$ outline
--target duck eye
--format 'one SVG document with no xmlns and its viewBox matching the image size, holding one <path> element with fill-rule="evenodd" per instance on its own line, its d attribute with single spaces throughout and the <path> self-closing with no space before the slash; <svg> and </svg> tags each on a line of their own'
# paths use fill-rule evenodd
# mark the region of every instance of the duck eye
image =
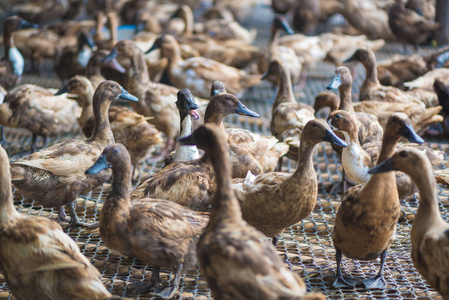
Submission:
<svg viewBox="0 0 449 300">
<path fill-rule="evenodd" d="M 113 151 L 114 154 L 119 154 L 120 152 L 121 151 L 117 148 L 114 148 Z"/>
<path fill-rule="evenodd" d="M 230 100 L 230 97 L 226 96 L 228 97 L 225 97 L 225 100 Z"/>
<path fill-rule="evenodd" d="M 312 127 L 316 127 L 319 126 L 315 123 L 311 124 L 314 126 Z"/>
<path fill-rule="evenodd" d="M 402 151 L 398 154 L 402 157 L 406 157 L 407 156 L 407 152 L 406 151 Z"/>
<path fill-rule="evenodd" d="M 337 119 L 339 119 L 343 117 L 339 114 L 336 114 L 335 117 Z"/>
<path fill-rule="evenodd" d="M 112 88 L 116 88 L 116 85 L 114 84 L 111 85 Z"/>
</svg>

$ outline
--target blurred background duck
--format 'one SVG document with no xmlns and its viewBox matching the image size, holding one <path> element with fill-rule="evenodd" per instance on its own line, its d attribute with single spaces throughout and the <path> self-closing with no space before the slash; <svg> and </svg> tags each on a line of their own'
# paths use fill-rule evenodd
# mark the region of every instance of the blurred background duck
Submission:
<svg viewBox="0 0 449 300">
<path fill-rule="evenodd" d="M 212 291 L 213 297 L 217 299 L 263 299 L 300 298 L 306 294 L 305 285 L 301 278 L 297 276 L 286 268 L 273 247 L 266 239 L 264 235 L 245 222 L 242 218 L 238 202 L 232 190 L 231 181 L 231 167 L 229 163 L 229 153 L 227 149 L 225 138 L 220 128 L 214 124 L 207 124 L 195 131 L 192 136 L 181 139 L 181 143 L 189 145 L 196 145 L 206 151 L 206 155 L 210 155 L 216 178 L 217 192 L 213 199 L 209 223 L 202 234 L 198 242 L 198 257 L 202 274 L 206 279 Z"/>
<path fill-rule="evenodd" d="M 160 132 L 156 129 L 154 125 L 148 123 L 145 117 L 125 107 L 119 106 L 111 106 L 108 111 L 108 115 L 111 128 L 115 141 L 124 145 L 128 150 L 133 168 L 133 179 L 137 171 L 137 165 L 142 162 L 151 155 L 151 149 L 162 142 L 162 137 Z M 71 78 L 56 94 L 68 93 L 69 98 L 74 98 L 82 109 L 81 115 L 77 120 L 86 138 L 91 138 L 95 124 L 94 112 L 92 102 L 94 91 L 92 84 L 87 78 L 81 75 L 78 75 Z"/>
<path fill-rule="evenodd" d="M 48 137 L 58 136 L 64 134 L 78 132 L 79 128 L 76 124 L 76 118 L 80 116 L 81 110 L 74 100 L 68 99 L 66 95 L 54 96 L 55 90 L 45 88 L 31 84 L 25 84 L 16 87 L 6 94 L 3 102 L 0 106 L 0 124 L 7 127 L 26 128 L 32 132 L 32 138 L 30 150 L 34 152 L 37 148 L 36 144 L 38 135 L 44 138 L 43 147 L 47 146 Z"/>
<path fill-rule="evenodd" d="M 35 28 L 36 26 L 17 16 L 13 16 L 6 19 L 3 24 L 3 37 L 4 57 L 0 61 L 0 85 L 8 90 L 10 89 L 20 82 L 23 73 L 24 65 L 24 59 L 22 55 L 16 47 L 14 43 L 14 38 L 13 33 L 21 29 L 30 28 Z"/>
<path fill-rule="evenodd" d="M 437 30 L 440 26 L 440 24 L 427 19 L 423 16 L 412 9 L 407 8 L 404 0 L 395 0 L 395 3 L 390 8 L 388 15 L 388 24 L 396 38 L 400 41 L 404 43 L 404 50 L 407 52 L 406 44 L 410 44 L 415 46 L 417 50 L 417 46 L 427 41 L 431 34 Z"/>
<path fill-rule="evenodd" d="M 45 0 L 47 1 L 32 0 L 25 3 L 21 3 L 13 6 L 12 11 L 16 12 L 17 15 L 31 22 L 40 24 L 43 23 L 48 23 L 53 21 L 60 20 L 68 11 L 70 7 L 70 3 L 69 0 Z"/>
<path fill-rule="evenodd" d="M 342 147 L 346 147 L 346 143 L 335 135 L 327 123 L 323 120 L 314 119 L 307 123 L 300 134 L 300 142 L 297 160 L 299 165 L 293 174 L 282 172 L 273 172 L 254 176 L 250 174 L 244 179 L 233 179 L 235 194 L 241 205 L 243 219 L 269 237 L 273 238 L 273 244 L 276 245 L 279 235 L 288 227 L 299 222 L 309 216 L 315 206 L 317 199 L 318 186 L 312 158 L 315 147 L 318 143 L 326 141 Z"/>
<path fill-rule="evenodd" d="M 5 150 L 0 145 L 0 191 L 0 212 L 2 216 L 0 223 L 2 234 L 0 238 L 0 269 L 14 297 L 18 299 L 104 299 L 112 297 L 102 282 L 100 273 L 80 251 L 78 246 L 62 229 L 60 225 L 53 221 L 43 217 L 25 215 L 18 213 L 14 206 L 9 163 L 9 158 Z"/>
<path fill-rule="evenodd" d="M 12 183 L 24 196 L 37 202 L 45 207 L 54 207 L 59 210 L 58 215 L 59 219 L 66 221 L 75 226 L 89 226 L 79 220 L 76 211 L 76 200 L 79 194 L 83 194 L 99 186 L 111 177 L 111 172 L 105 171 L 93 176 L 87 176 L 83 173 L 93 164 L 106 146 L 114 142 L 114 138 L 109 124 L 108 111 L 111 102 L 120 98 L 137 102 L 137 98 L 127 93 L 118 83 L 111 81 L 104 81 L 97 89 L 93 97 L 95 124 L 93 132 L 90 138 L 83 140 L 73 139 L 62 142 L 11 162 Z M 70 221 L 65 214 L 63 205 L 67 205 L 70 213 Z"/>
<path fill-rule="evenodd" d="M 362 184 L 367 182 L 371 175 L 368 173 L 368 169 L 374 167 L 379 157 L 379 150 L 381 146 L 381 141 L 376 141 L 361 145 L 357 136 L 358 126 L 356 119 L 348 112 L 337 110 L 329 115 L 328 121 L 334 131 L 338 131 L 343 133 L 348 147 L 343 148 L 342 158 L 342 162 L 345 173 L 351 180 L 357 184 Z M 390 117 L 385 129 L 396 135 L 397 141 L 402 137 L 415 144 L 410 144 L 398 143 L 395 147 L 396 151 L 406 148 L 411 148 L 415 147 L 426 153 L 434 166 L 440 165 L 444 157 L 444 153 L 440 151 L 435 151 L 431 148 L 425 145 L 417 146 L 425 141 L 415 133 L 410 121 L 406 115 L 402 113 L 395 113 Z M 400 200 L 413 196 L 417 189 L 413 182 L 406 176 L 402 173 L 396 173 L 396 181 Z"/>
<path fill-rule="evenodd" d="M 431 286 L 437 290 L 445 299 L 449 297 L 449 286 L 444 283 L 449 274 L 448 269 L 449 262 L 446 254 L 449 247 L 449 241 L 448 236 L 449 228 L 449 224 L 444 221 L 439 210 L 439 200 L 437 196 L 437 186 L 433 174 L 433 168 L 429 160 L 424 153 L 416 149 L 407 149 L 396 153 L 389 159 L 369 171 L 371 174 L 375 174 L 392 171 L 401 171 L 410 176 L 417 186 L 420 194 L 418 211 L 412 225 L 411 234 L 411 256 L 415 267 Z"/>
<path fill-rule="evenodd" d="M 168 66 L 167 73 L 171 84 L 177 87 L 184 87 L 189 88 L 194 95 L 205 98 L 209 97 L 210 92 L 209 88 L 215 80 L 219 80 L 223 82 L 230 93 L 235 94 L 242 94 L 243 90 L 260 83 L 260 76 L 247 73 L 245 71 L 234 68 L 213 60 L 202 57 L 193 57 L 185 60 L 181 57 L 179 45 L 175 38 L 169 35 L 163 35 L 154 42 L 153 48 L 160 48 L 162 57 L 168 57 Z"/>
<path fill-rule="evenodd" d="M 111 168 L 113 175 L 113 189 L 105 201 L 100 216 L 100 235 L 104 243 L 112 250 L 124 256 L 133 257 L 153 266 L 153 273 L 150 282 L 135 288 L 134 293 L 141 293 L 154 288 L 153 294 L 164 298 L 171 299 L 177 291 L 181 280 L 181 273 L 195 267 L 197 261 L 196 248 L 197 241 L 208 220 L 207 216 L 200 214 L 173 202 L 165 200 L 148 198 L 135 199 L 131 202 L 129 195 L 132 177 L 131 160 L 125 147 L 120 144 L 114 144 L 105 148 L 98 160 L 85 173 L 95 175 L 103 170 Z M 160 281 L 159 274 L 160 267 L 175 273 L 172 285 L 164 288 L 158 286 Z"/>
<path fill-rule="evenodd" d="M 172 163 L 144 180 L 131 192 L 131 199 L 147 197 L 170 200 L 194 210 L 198 210 L 205 211 L 209 209 L 210 201 L 215 192 L 215 176 L 211 164 L 211 158 L 206 154 L 198 159 L 184 162 Z M 219 125 L 224 130 L 222 119 L 229 114 L 238 114 L 250 116 L 259 116 L 244 106 L 234 95 L 226 93 L 220 93 L 212 97 L 206 110 L 205 123 L 214 123 Z M 241 168 L 244 162 L 235 159 L 236 168 Z M 248 170 L 247 168 L 245 174 Z"/>
</svg>

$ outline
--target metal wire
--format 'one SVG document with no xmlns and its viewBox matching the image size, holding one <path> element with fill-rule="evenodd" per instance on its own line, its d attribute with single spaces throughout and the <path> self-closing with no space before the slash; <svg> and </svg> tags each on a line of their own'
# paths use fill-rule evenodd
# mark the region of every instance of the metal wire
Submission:
<svg viewBox="0 0 449 300">
<path fill-rule="evenodd" d="M 402 202 L 402 208 L 405 214 L 398 224 L 397 237 L 388 253 L 384 275 L 388 286 L 383 290 L 367 291 L 360 287 L 348 289 L 335 289 L 331 285 L 335 275 L 335 253 L 330 235 L 332 231 L 334 217 L 340 203 L 340 197 L 334 197 L 329 194 L 330 187 L 341 179 L 341 165 L 328 143 L 322 143 L 317 146 L 314 156 L 315 167 L 319 184 L 318 202 L 311 215 L 303 221 L 287 229 L 279 239 L 277 250 L 289 268 L 305 280 L 308 290 L 322 292 L 330 299 L 437 299 L 442 297 L 429 287 L 414 267 L 410 255 L 410 230 L 418 205 L 417 197 Z M 61 223 L 64 229 L 76 242 L 82 251 L 100 271 L 107 287 L 111 293 L 124 299 L 157 299 L 149 295 L 136 295 L 132 293 L 134 285 L 151 278 L 151 267 L 133 258 L 122 257 L 113 253 L 102 243 L 98 230 L 90 231 L 80 228 L 68 228 L 66 224 Z M 268 135 L 272 103 L 275 93 L 274 89 L 268 83 L 264 83 L 247 91 L 241 99 L 247 106 L 262 115 L 260 120 L 250 119 L 237 116 L 228 116 L 225 121 L 232 126 L 237 126 Z M 327 63 L 319 63 L 315 69 L 309 73 L 304 89 L 296 92 L 297 100 L 312 104 L 314 97 L 329 83 L 336 67 Z M 111 190 L 110 183 L 106 183 L 99 188 L 77 199 L 77 213 L 82 221 L 92 222 L 99 220 L 99 213 L 105 198 Z M 200 275 L 199 268 L 182 275 L 181 285 L 177 297 L 181 299 L 210 299 L 210 292 L 205 281 Z M 10 143 L 4 146 L 11 158 L 20 157 L 30 147 L 31 135 L 27 130 L 5 128 L 6 140 Z M 358 278 L 367 278 L 377 274 L 380 264 L 379 260 L 371 262 L 360 261 L 343 258 L 342 271 Z M 14 196 L 15 207 L 23 214 L 44 216 L 57 220 L 57 212 L 51 209 L 45 209 L 20 195 L 16 190 Z M 38 84 L 46 87 L 59 88 L 62 81 L 53 77 L 44 78 L 33 75 L 25 75 L 22 82 Z M 449 211 L 449 190 L 444 186 L 438 183 L 438 195 L 440 199 L 440 209 L 444 219 L 448 221 Z M 391 57 L 402 45 L 389 44 L 376 54 L 382 59 Z M 161 165 L 143 163 L 139 169 L 141 179 L 160 169 Z M 445 151 L 445 159 L 440 168 L 449 167 L 447 156 L 449 145 L 443 142 L 429 143 L 432 148 Z M 358 65 L 354 82 L 354 93 L 356 96 L 364 76 L 364 69 Z M 3 276 L 0 275 L 0 299 L 12 299 Z M 293 172 L 295 168 L 295 162 L 285 158 L 282 171 Z M 80 132 L 67 136 L 50 139 L 51 145 L 66 138 L 81 137 Z M 258 19 L 254 17 L 246 19 L 247 23 L 257 26 L 267 26 Z M 161 282 L 166 282 L 172 278 L 168 272 L 161 272 Z"/>
</svg>

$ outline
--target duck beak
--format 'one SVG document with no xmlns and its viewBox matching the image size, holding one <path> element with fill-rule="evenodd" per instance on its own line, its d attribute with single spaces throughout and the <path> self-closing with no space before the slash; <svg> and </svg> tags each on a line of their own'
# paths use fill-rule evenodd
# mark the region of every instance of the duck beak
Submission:
<svg viewBox="0 0 449 300">
<path fill-rule="evenodd" d="M 346 63 L 355 62 L 358 60 L 355 58 L 355 54 L 352 55 L 352 56 L 343 61 L 343 63 Z"/>
<path fill-rule="evenodd" d="M 339 74 L 337 75 L 335 75 L 332 80 L 328 85 L 328 86 L 325 88 L 329 90 L 334 89 L 338 89 L 341 85 L 342 84 L 341 79 L 341 75 Z"/>
<path fill-rule="evenodd" d="M 269 77 L 269 72 L 268 71 L 266 72 L 262 75 L 261 80 L 263 80 L 267 79 L 268 75 Z"/>
<path fill-rule="evenodd" d="M 337 146 L 343 147 L 347 147 L 348 146 L 346 142 L 339 138 L 334 132 L 330 130 L 326 130 L 326 133 L 324 137 L 323 136 L 323 141 L 329 142 Z"/>
<path fill-rule="evenodd" d="M 282 27 L 286 32 L 288 35 L 292 35 L 296 33 L 293 30 L 284 18 L 283 18 L 281 22 Z"/>
<path fill-rule="evenodd" d="M 69 87 L 69 82 L 67 82 L 54 94 L 55 96 L 60 95 L 67 93 L 68 93 L 69 90 L 68 85 Z"/>
<path fill-rule="evenodd" d="M 189 115 L 191 116 L 193 120 L 197 120 L 201 117 L 200 116 L 197 112 L 196 109 L 191 109 L 193 110 L 189 110 Z"/>
<path fill-rule="evenodd" d="M 96 46 L 91 35 L 89 34 L 84 34 L 84 36 L 86 43 L 92 51 L 93 51 Z"/>
<path fill-rule="evenodd" d="M 421 144 L 425 142 L 414 130 L 412 126 L 408 124 L 403 124 L 405 125 L 399 134 L 403 137 L 407 139 L 411 142 Z"/>
<path fill-rule="evenodd" d="M 145 52 L 145 54 L 147 54 L 154 50 L 161 48 L 157 45 L 157 43 L 155 42 L 150 49 Z"/>
<path fill-rule="evenodd" d="M 249 109 L 239 101 L 239 105 L 235 113 L 238 114 L 251 117 L 255 117 L 259 118 L 260 116 L 259 114 Z"/>
<path fill-rule="evenodd" d="M 20 29 L 25 29 L 34 28 L 38 28 L 38 24 L 31 23 L 25 20 L 22 20 L 20 24 L 19 30 Z"/>
<path fill-rule="evenodd" d="M 113 69 L 121 73 L 125 73 L 126 71 L 126 70 L 116 59 L 116 58 L 118 55 L 116 48 L 114 47 L 107 56 L 106 56 L 102 59 L 102 63 L 104 63 Z"/>
<path fill-rule="evenodd" d="M 369 174 L 375 174 L 387 172 L 396 170 L 395 169 L 394 166 L 393 166 L 391 158 L 389 158 L 368 171 Z"/>
<path fill-rule="evenodd" d="M 135 96 L 128 93 L 125 89 L 121 88 L 122 93 L 119 95 L 117 99 L 120 99 L 132 101 L 138 101 L 138 98 Z"/>
<path fill-rule="evenodd" d="M 191 146 L 195 146 L 196 144 L 195 140 L 193 136 L 194 135 L 189 135 L 189 136 L 181 138 L 178 139 L 178 142 L 183 145 Z"/>
<path fill-rule="evenodd" d="M 111 167 L 111 166 L 106 160 L 105 156 L 102 154 L 97 160 L 90 168 L 85 171 L 85 174 L 89 175 L 89 174 L 93 175 L 97 174 L 103 170 L 104 170 Z"/>
</svg>

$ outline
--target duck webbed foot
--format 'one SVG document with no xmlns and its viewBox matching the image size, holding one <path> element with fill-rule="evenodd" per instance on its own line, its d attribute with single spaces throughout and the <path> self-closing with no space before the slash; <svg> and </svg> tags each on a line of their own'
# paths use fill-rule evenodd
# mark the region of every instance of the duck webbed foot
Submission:
<svg viewBox="0 0 449 300">
<path fill-rule="evenodd" d="M 136 294 L 142 293 L 146 293 L 152 290 L 154 287 L 159 285 L 160 281 L 160 275 L 159 277 L 160 272 L 160 268 L 158 267 L 154 267 L 150 281 L 148 283 L 133 285 L 134 288 L 133 293 Z"/>
<path fill-rule="evenodd" d="M 333 287 L 338 288 L 351 288 L 355 286 L 358 282 L 358 280 L 354 278 L 346 276 L 338 275 L 337 276 L 332 284 Z"/>
<path fill-rule="evenodd" d="M 172 285 L 165 287 L 161 287 L 154 290 L 156 291 L 152 292 L 152 296 L 153 295 L 161 297 L 167 299 L 169 299 L 173 297 L 177 291 L 179 287 L 181 276 L 181 272 L 184 264 L 180 264 L 175 272 L 175 274 Z"/>
<path fill-rule="evenodd" d="M 377 275 L 377 276 L 365 280 L 361 282 L 363 285 L 365 289 L 384 289 L 386 286 L 386 282 L 382 275 Z"/>
<path fill-rule="evenodd" d="M 99 227 L 99 223 L 98 222 L 92 223 L 85 223 L 80 221 L 76 213 L 76 201 L 72 201 L 68 203 L 67 204 L 71 217 L 69 218 L 66 217 L 64 221 L 68 222 L 70 223 L 70 227 L 84 227 L 90 229 L 95 229 Z"/>
</svg>

